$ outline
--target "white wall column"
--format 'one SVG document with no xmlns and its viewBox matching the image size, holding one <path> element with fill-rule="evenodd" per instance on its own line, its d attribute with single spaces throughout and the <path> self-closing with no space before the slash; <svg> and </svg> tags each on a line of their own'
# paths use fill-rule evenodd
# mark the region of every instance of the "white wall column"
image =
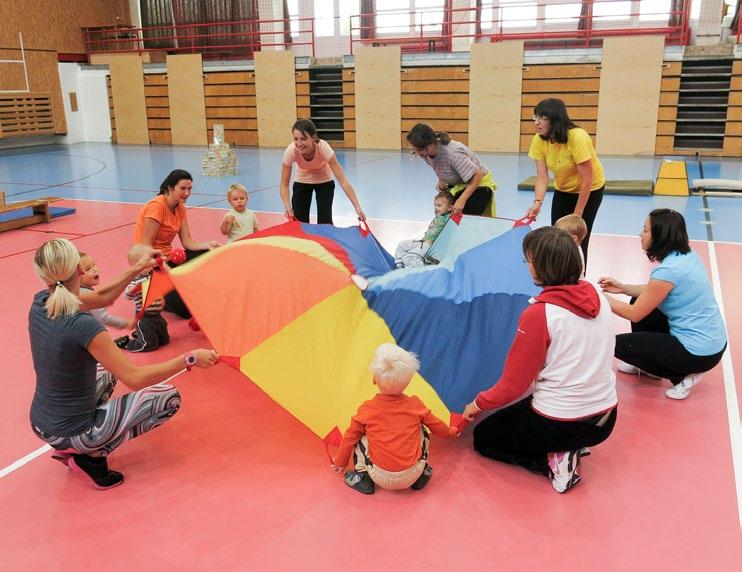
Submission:
<svg viewBox="0 0 742 572">
<path fill-rule="evenodd" d="M 700 15 L 695 32 L 696 45 L 715 45 L 720 42 L 722 23 L 722 17 L 724 4 L 724 0 L 693 0 L 701 3 Z"/>
<path fill-rule="evenodd" d="M 476 0 L 453 0 L 452 6 L 454 10 L 463 9 L 460 11 L 454 11 L 452 17 L 452 32 L 454 36 L 464 36 L 452 38 L 452 51 L 457 52 L 466 51 L 470 51 L 470 46 L 475 40 L 474 36 L 476 28 L 475 21 L 477 16 L 475 8 L 476 6 Z"/>
<path fill-rule="evenodd" d="M 62 138 L 62 143 L 71 144 L 82 142 L 110 142 L 112 135 L 106 78 L 108 69 L 84 70 L 76 63 L 60 63 L 58 67 L 67 127 L 67 135 Z M 72 111 L 69 93 L 75 93 L 78 110 Z"/>
</svg>

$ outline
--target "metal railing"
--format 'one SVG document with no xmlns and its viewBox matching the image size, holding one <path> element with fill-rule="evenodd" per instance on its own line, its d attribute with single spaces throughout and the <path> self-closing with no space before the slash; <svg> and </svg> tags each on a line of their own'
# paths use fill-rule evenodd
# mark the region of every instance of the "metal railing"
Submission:
<svg viewBox="0 0 742 572">
<path fill-rule="evenodd" d="M 376 46 L 401 44 L 403 51 L 451 51 L 457 39 L 470 43 L 485 41 L 525 40 L 527 47 L 589 47 L 599 45 L 606 36 L 663 35 L 668 45 L 688 45 L 690 38 L 690 5 L 688 1 L 681 10 L 657 10 L 639 0 L 566 0 L 562 2 L 543 0 L 520 0 L 472 8 L 440 9 L 413 11 L 393 11 L 351 15 L 350 20 L 350 54 L 357 44 Z M 392 18 L 401 20 L 406 18 L 407 23 L 377 24 Z"/>
<path fill-rule="evenodd" d="M 315 35 L 314 18 L 289 18 L 285 19 L 263 20 L 256 19 L 235 21 L 140 27 L 117 26 L 109 27 L 81 28 L 88 60 L 93 53 L 125 53 L 164 52 L 170 54 L 201 53 L 205 59 L 223 59 L 252 58 L 254 53 L 262 49 L 282 47 L 287 50 L 297 46 L 309 46 L 313 57 L 315 53 Z"/>
</svg>

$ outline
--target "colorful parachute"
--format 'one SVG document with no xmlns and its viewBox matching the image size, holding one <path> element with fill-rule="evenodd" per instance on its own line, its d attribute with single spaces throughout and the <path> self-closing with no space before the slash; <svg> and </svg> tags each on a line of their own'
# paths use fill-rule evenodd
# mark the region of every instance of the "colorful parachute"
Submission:
<svg viewBox="0 0 742 572">
<path fill-rule="evenodd" d="M 360 403 L 376 394 L 367 368 L 378 344 L 392 341 L 420 355 L 421 369 L 408 388 L 408 393 L 418 395 L 438 417 L 459 423 L 457 412 L 479 391 L 497 380 L 523 308 L 537 291 L 522 260 L 520 245 L 527 228 L 511 228 L 513 222 L 465 216 L 459 225 L 450 222 L 431 249 L 441 264 L 417 269 L 393 270 L 393 259 L 367 230 L 290 222 L 260 232 L 199 257 L 170 271 L 170 278 L 215 349 L 225 362 L 238 369 L 327 443 L 336 444 Z M 362 292 L 352 278 L 358 274 L 369 279 L 369 287 Z"/>
</svg>

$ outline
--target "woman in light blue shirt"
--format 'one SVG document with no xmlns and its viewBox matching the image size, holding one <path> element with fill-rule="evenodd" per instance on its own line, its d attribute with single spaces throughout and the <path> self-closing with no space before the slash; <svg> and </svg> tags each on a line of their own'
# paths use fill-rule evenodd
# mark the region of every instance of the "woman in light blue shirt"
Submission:
<svg viewBox="0 0 742 572">
<path fill-rule="evenodd" d="M 635 285 L 624 284 L 613 278 L 603 277 L 599 282 L 604 292 L 625 294 L 631 297 L 630 304 L 608 296 L 613 313 L 632 321 L 632 333 L 616 335 L 615 356 L 624 362 L 617 367 L 620 371 L 669 379 L 674 386 L 666 391 L 666 396 L 673 399 L 685 399 L 704 374 L 718 364 L 726 348 L 727 342 L 725 327 L 705 269 L 698 255 L 690 248 L 685 222 L 681 214 L 671 209 L 656 209 L 649 213 L 640 236 L 642 247 L 650 261 L 660 263 L 651 273 L 647 284 Z"/>
</svg>

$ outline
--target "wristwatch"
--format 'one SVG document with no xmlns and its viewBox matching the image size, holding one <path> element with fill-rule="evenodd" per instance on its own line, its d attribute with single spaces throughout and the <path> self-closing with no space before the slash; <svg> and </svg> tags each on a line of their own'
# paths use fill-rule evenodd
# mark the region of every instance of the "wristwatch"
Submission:
<svg viewBox="0 0 742 572">
<path fill-rule="evenodd" d="M 185 363 L 186 369 L 189 373 L 193 367 L 197 364 L 197 356 L 192 352 L 188 352 L 185 356 Z"/>
</svg>

